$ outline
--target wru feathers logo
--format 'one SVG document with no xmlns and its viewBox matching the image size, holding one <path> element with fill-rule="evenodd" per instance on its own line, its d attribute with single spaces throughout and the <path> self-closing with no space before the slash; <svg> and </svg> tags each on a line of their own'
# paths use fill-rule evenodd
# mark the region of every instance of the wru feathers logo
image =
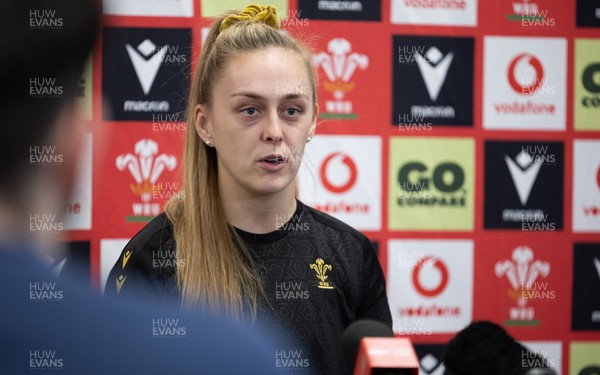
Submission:
<svg viewBox="0 0 600 375">
<path fill-rule="evenodd" d="M 153 191 L 160 176 L 165 169 L 171 171 L 175 169 L 177 162 L 175 155 L 161 154 L 157 156 L 158 152 L 158 144 L 154 141 L 150 139 L 142 139 L 135 144 L 135 155 L 130 153 L 119 155 L 116 159 L 116 165 L 118 169 L 122 171 L 128 169 L 135 181 L 135 183 L 130 184 L 130 188 L 133 193 L 140 196 L 143 202 L 147 202 L 151 200 Z"/>
<path fill-rule="evenodd" d="M 330 286 L 328 281 L 327 283 L 328 276 L 326 275 L 327 271 L 333 270 L 331 264 L 325 264 L 325 261 L 321 258 L 317 258 L 314 264 L 310 264 L 310 268 L 316 271 L 316 277 L 320 280 L 318 288 L 325 289 L 333 289 L 333 286 Z"/>
<path fill-rule="evenodd" d="M 328 44 L 328 53 L 322 52 L 315 55 L 313 61 L 317 66 L 321 66 L 328 79 L 331 82 L 324 82 L 324 86 L 328 91 L 333 92 L 334 98 L 339 100 L 343 99 L 346 92 L 350 92 L 354 89 L 355 83 L 349 81 L 357 68 L 366 69 L 369 64 L 369 60 L 366 55 L 354 52 L 351 53 L 351 45 L 348 40 L 341 38 L 334 38 Z"/>
</svg>

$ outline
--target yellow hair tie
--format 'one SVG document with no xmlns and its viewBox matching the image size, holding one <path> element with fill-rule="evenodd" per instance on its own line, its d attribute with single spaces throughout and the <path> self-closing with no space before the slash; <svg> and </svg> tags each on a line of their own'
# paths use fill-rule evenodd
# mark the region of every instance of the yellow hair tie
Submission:
<svg viewBox="0 0 600 375">
<path fill-rule="evenodd" d="M 220 25 L 219 32 L 221 32 L 232 25 L 238 22 L 250 20 L 254 22 L 263 22 L 271 27 L 275 29 L 279 29 L 279 19 L 275 7 L 270 5 L 265 7 L 254 4 L 250 4 L 237 15 L 229 15 L 223 19 Z"/>
</svg>

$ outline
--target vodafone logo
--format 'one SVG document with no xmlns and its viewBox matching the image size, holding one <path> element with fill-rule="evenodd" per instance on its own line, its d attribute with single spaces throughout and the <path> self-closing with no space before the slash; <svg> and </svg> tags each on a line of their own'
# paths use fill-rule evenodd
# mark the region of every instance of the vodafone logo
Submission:
<svg viewBox="0 0 600 375">
<path fill-rule="evenodd" d="M 449 333 L 458 331 L 468 324 L 472 318 L 473 288 L 473 240 L 411 239 L 388 241 L 388 299 L 394 322 L 394 333 L 409 332 L 414 326 L 412 318 L 419 318 L 422 323 L 421 327 L 431 328 L 432 333 Z M 437 374 L 437 371 L 432 371 L 431 374 Z"/>
<path fill-rule="evenodd" d="M 312 163 L 302 163 L 299 170 L 298 184 L 299 196 L 302 200 L 314 208 L 331 215 L 360 230 L 370 230 L 377 231 L 381 229 L 382 216 L 381 211 L 381 194 L 382 170 L 380 163 L 382 158 L 381 151 L 381 138 L 376 136 L 320 135 L 315 137 L 305 149 L 305 157 Z"/>
<path fill-rule="evenodd" d="M 510 63 L 508 71 L 508 80 L 513 90 L 522 95 L 533 95 L 543 82 L 544 76 L 544 69 L 539 59 L 535 56 L 524 52 L 523 54 L 517 55 Z M 535 78 L 517 79 L 517 71 L 526 67 L 533 68 L 535 74 Z"/>
<path fill-rule="evenodd" d="M 428 25 L 465 26 L 477 26 L 477 0 L 391 0 L 391 23 L 415 25 L 415 24 Z"/>
<path fill-rule="evenodd" d="M 341 152 L 335 152 L 326 157 L 321 165 L 320 172 L 320 178 L 323 185 L 326 189 L 333 193 L 339 194 L 348 191 L 355 183 L 357 179 L 357 168 L 355 163 L 351 158 L 351 157 Z M 330 170 L 337 167 L 338 168 L 346 168 L 348 172 L 348 177 L 341 183 L 338 182 L 334 183 L 330 180 L 331 174 Z"/>
<path fill-rule="evenodd" d="M 484 87 L 483 100 L 484 110 L 483 127 L 488 129 L 519 130 L 566 130 L 567 54 L 567 38 L 502 37 L 488 36 L 484 39 Z"/>
<path fill-rule="evenodd" d="M 414 267 L 412 273 L 412 280 L 416 290 L 422 295 L 426 297 L 435 297 L 444 291 L 448 284 L 449 276 L 448 270 L 446 266 L 439 258 L 429 256 L 421 259 Z M 436 269 L 440 276 L 437 285 L 433 287 L 427 287 L 423 286 L 421 278 L 421 272 L 425 266 L 428 268 Z"/>
<path fill-rule="evenodd" d="M 591 205 L 585 205 L 583 208 L 584 215 L 588 217 L 594 217 L 596 218 L 600 216 L 600 206 L 593 204 Z M 595 180 L 597 189 L 600 191 L 600 164 L 597 168 L 596 173 Z"/>
<path fill-rule="evenodd" d="M 575 139 L 574 143 L 573 156 L 574 154 L 573 167 L 573 199 L 572 203 L 573 213 L 573 231 L 581 233 L 600 233 L 600 154 L 598 151 L 600 147 L 600 140 Z"/>
</svg>

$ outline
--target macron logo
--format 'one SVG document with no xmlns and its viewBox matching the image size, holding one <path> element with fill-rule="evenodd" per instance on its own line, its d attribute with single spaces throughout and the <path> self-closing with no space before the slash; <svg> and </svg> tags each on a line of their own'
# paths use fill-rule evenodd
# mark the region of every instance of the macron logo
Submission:
<svg viewBox="0 0 600 375">
<path fill-rule="evenodd" d="M 453 60 L 454 54 L 451 52 L 444 57 L 440 50 L 434 46 L 428 49 L 424 57 L 415 52 L 415 58 L 428 92 L 430 99 L 435 102 L 444 83 L 450 66 Z"/>
<path fill-rule="evenodd" d="M 430 375 L 440 375 L 444 374 L 445 368 L 442 362 L 439 361 L 436 357 L 429 353 L 420 360 L 421 370 Z"/>
<path fill-rule="evenodd" d="M 509 156 L 505 155 L 505 160 L 521 202 L 523 206 L 527 203 L 530 193 L 535 182 L 540 169 L 543 164 L 541 160 L 535 160 L 523 149 L 515 158 L 516 164 Z"/>
<path fill-rule="evenodd" d="M 126 44 L 126 49 L 132 63 L 138 79 L 145 95 L 147 95 L 150 90 L 166 54 L 169 46 L 165 46 L 158 51 L 153 55 L 150 54 L 156 49 L 156 45 L 148 39 L 147 39 L 140 43 L 136 50 L 128 44 Z"/>
</svg>

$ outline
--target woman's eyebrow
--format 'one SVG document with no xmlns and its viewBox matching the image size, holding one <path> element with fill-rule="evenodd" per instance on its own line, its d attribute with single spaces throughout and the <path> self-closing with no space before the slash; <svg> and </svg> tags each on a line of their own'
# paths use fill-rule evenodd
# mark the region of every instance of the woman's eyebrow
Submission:
<svg viewBox="0 0 600 375">
<path fill-rule="evenodd" d="M 293 99 L 300 98 L 309 99 L 309 97 L 307 94 L 303 93 L 288 93 L 290 94 L 286 94 L 285 97 L 287 99 Z"/>
<path fill-rule="evenodd" d="M 239 96 L 243 96 L 251 98 L 255 98 L 258 99 L 263 98 L 262 96 L 256 93 L 252 92 L 244 91 L 240 91 L 242 92 L 237 92 L 230 95 L 232 97 Z"/>
<path fill-rule="evenodd" d="M 263 99 L 264 97 L 256 93 L 247 91 L 242 91 L 240 92 L 236 92 L 230 95 L 230 97 L 242 96 L 245 97 L 256 99 Z M 295 99 L 300 98 L 309 99 L 308 95 L 304 93 L 289 93 L 284 96 L 285 99 Z"/>
</svg>

